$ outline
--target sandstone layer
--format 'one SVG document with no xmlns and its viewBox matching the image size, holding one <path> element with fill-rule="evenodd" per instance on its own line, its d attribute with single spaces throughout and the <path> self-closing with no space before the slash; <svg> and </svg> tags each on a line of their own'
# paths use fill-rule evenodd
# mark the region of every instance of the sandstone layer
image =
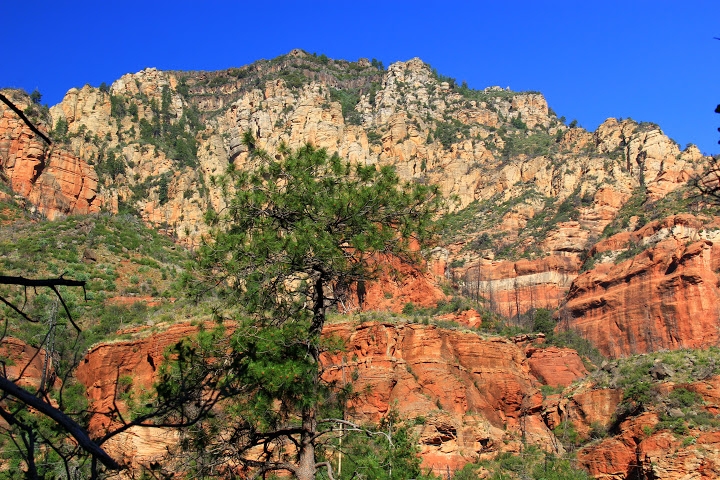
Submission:
<svg viewBox="0 0 720 480">
<path fill-rule="evenodd" d="M 0 107 L 0 170 L 14 191 L 29 201 L 28 207 L 51 219 L 70 214 L 86 214 L 100 211 L 102 204 L 102 198 L 98 193 L 98 178 L 94 170 L 87 162 L 68 152 L 48 145 L 31 130 L 29 126 L 3 103 Z"/>
<path fill-rule="evenodd" d="M 581 264 L 577 257 L 557 256 L 549 256 L 538 260 L 501 261 L 483 260 L 469 264 L 461 272 L 456 272 L 455 282 L 460 285 L 464 294 L 472 298 L 484 298 L 488 300 L 488 306 L 492 311 L 509 318 L 525 313 L 532 309 L 542 308 L 553 309 L 560 305 L 570 287 L 572 281 L 578 274 Z"/>
<path fill-rule="evenodd" d="M 718 271 L 720 267 L 720 252 L 717 241 L 717 230 L 704 228 L 702 222 L 689 215 L 671 217 L 661 222 L 655 222 L 632 234 L 619 234 L 597 245 L 594 251 L 601 261 L 591 270 L 583 273 L 574 280 L 559 316 L 560 328 L 571 328 L 592 342 L 603 354 L 614 357 L 667 349 L 696 348 L 717 344 L 720 318 L 720 291 L 718 287 Z M 631 253 L 633 248 L 643 250 L 630 258 L 614 263 L 621 252 Z"/>
<path fill-rule="evenodd" d="M 660 420 L 660 412 L 649 411 L 626 419 L 618 425 L 616 433 L 582 448 L 578 453 L 578 460 L 590 473 L 595 478 L 601 480 L 617 480 L 633 478 L 686 479 L 710 480 L 720 477 L 720 432 L 716 426 L 691 426 L 685 434 L 679 435 L 667 429 L 657 427 Z M 668 384 L 663 387 L 668 390 L 681 387 L 698 393 L 702 399 L 701 409 L 716 415 L 720 407 L 717 391 L 720 387 L 720 378 L 713 377 L 708 379 L 687 385 L 676 385 Z"/>
<path fill-rule="evenodd" d="M 552 449 L 557 444 L 542 417 L 543 403 L 538 381 L 531 372 L 524 349 L 511 341 L 500 338 L 483 339 L 475 333 L 439 329 L 431 325 L 366 323 L 359 325 L 341 323 L 327 326 L 323 335 L 339 337 L 346 342 L 346 352 L 324 359 L 328 378 L 348 382 L 353 378 L 353 389 L 360 394 L 349 406 L 352 418 L 359 421 L 377 421 L 395 407 L 404 419 L 423 418 L 416 430 L 420 437 L 424 466 L 442 471 L 459 468 L 479 455 L 492 456 L 501 451 L 519 451 L 524 441 Z M 95 414 L 91 420 L 91 428 L 96 436 L 112 427 L 114 420 L 102 412 L 110 412 L 115 404 L 124 409 L 120 389 L 150 389 L 166 348 L 198 329 L 186 324 L 179 324 L 141 339 L 100 345 L 90 351 L 77 371 L 77 377 L 86 387 Z M 114 438 L 109 445 L 117 454 L 135 466 L 161 456 L 173 442 L 173 432 L 144 429 L 133 429 Z"/>
</svg>

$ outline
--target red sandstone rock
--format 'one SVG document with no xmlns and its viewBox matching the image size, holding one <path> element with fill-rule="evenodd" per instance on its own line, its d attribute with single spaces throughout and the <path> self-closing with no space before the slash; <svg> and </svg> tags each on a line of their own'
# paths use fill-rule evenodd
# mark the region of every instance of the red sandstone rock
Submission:
<svg viewBox="0 0 720 480">
<path fill-rule="evenodd" d="M 15 192 L 28 198 L 38 211 L 50 219 L 69 214 L 81 214 L 99 212 L 103 201 L 98 192 L 98 179 L 94 169 L 84 161 L 65 151 L 49 147 L 31 131 L 29 127 L 12 111 L 0 108 L 0 165 L 0 170 L 9 180 L 11 186 Z"/>
<path fill-rule="evenodd" d="M 578 273 L 581 265 L 578 256 L 561 256 L 557 255 L 535 260 L 522 259 L 518 261 L 483 261 L 469 265 L 456 275 L 455 281 L 461 284 L 464 290 L 472 296 L 480 296 L 488 299 L 490 308 L 499 314 L 510 317 L 527 312 L 530 308 L 546 308 L 553 309 L 560 305 L 572 281 Z"/>
<path fill-rule="evenodd" d="M 324 334 L 338 336 L 346 340 L 347 354 L 329 359 L 335 366 L 334 379 L 358 371 L 354 389 L 361 394 L 351 405 L 356 418 L 376 421 L 394 405 L 404 417 L 426 416 L 427 422 L 420 432 L 425 466 L 440 467 L 438 458 L 443 458 L 446 466 L 462 465 L 479 452 L 511 449 L 517 447 L 511 439 L 520 439 L 524 430 L 526 440 L 545 446 L 549 445 L 550 433 L 541 418 L 542 399 L 525 365 L 522 350 L 511 342 L 501 339 L 484 340 L 477 335 L 413 324 L 393 325 L 370 323 L 354 328 L 348 324 L 328 325 Z M 436 431 L 455 432 L 444 441 L 438 441 Z"/>
<path fill-rule="evenodd" d="M 38 349 L 29 345 L 23 341 L 13 337 L 5 337 L 0 344 L 0 358 L 4 360 L 4 376 L 18 385 L 35 389 L 39 389 L 44 376 L 47 387 L 58 388 L 62 385 L 61 380 L 55 376 L 53 361 L 44 349 Z"/>
<path fill-rule="evenodd" d="M 426 419 L 424 425 L 418 427 L 425 466 L 445 471 L 446 467 L 457 468 L 484 452 L 519 451 L 522 438 L 548 449 L 553 445 L 552 434 L 544 424 L 542 414 L 542 397 L 527 366 L 522 348 L 510 341 L 498 338 L 484 339 L 476 334 L 414 324 L 397 325 L 368 323 L 359 326 L 344 323 L 327 325 L 323 335 L 333 335 L 346 340 L 346 353 L 324 358 L 328 379 L 350 382 L 355 375 L 354 390 L 360 395 L 350 404 L 353 419 L 364 421 L 377 421 L 393 407 L 405 418 L 422 416 Z M 195 327 L 183 323 L 142 339 L 100 345 L 90 350 L 77 372 L 77 378 L 85 385 L 94 410 L 107 412 L 115 398 L 118 378 L 131 376 L 133 387 L 150 388 L 166 347 L 197 331 Z M 158 454 L 173 440 L 171 434 L 160 431 L 157 435 L 166 435 L 155 450 L 143 450 L 152 443 L 150 431 L 133 431 L 114 440 L 113 447 L 129 461 Z M 97 413 L 90 422 L 95 435 L 101 434 L 110 424 L 110 419 Z"/>
<path fill-rule="evenodd" d="M 710 240 L 702 240 L 686 245 L 685 241 L 669 237 L 636 256 L 616 265 L 608 264 L 582 274 L 575 279 L 568 295 L 566 304 L 560 313 L 561 325 L 567 325 L 589 340 L 607 356 L 623 356 L 665 349 L 696 348 L 715 344 L 719 341 L 718 322 L 720 315 L 720 294 L 717 271 L 720 260 L 720 248 Z"/>
<path fill-rule="evenodd" d="M 433 307 L 439 301 L 447 298 L 439 286 L 437 279 L 432 274 L 417 267 L 388 256 L 384 255 L 380 258 L 384 265 L 385 272 L 375 280 L 366 282 L 364 286 L 365 290 L 362 305 L 362 310 L 377 310 L 401 312 L 404 306 L 409 303 L 422 307 Z M 350 298 L 344 305 L 347 311 L 352 311 L 358 308 L 359 300 L 355 294 L 354 298 Z"/>
<path fill-rule="evenodd" d="M 545 384 L 555 387 L 560 386 L 564 387 L 569 385 L 574 381 L 584 377 L 588 373 L 581 359 L 575 350 L 564 348 L 552 347 L 544 348 L 530 347 L 525 351 L 528 357 L 528 361 L 532 374 Z"/>
<path fill-rule="evenodd" d="M 679 436 L 667 430 L 657 430 L 658 413 L 650 411 L 623 421 L 618 428 L 618 434 L 588 445 L 578 452 L 578 460 L 596 479 L 626 479 L 644 473 L 646 478 L 681 479 L 689 478 L 707 480 L 720 478 L 720 432 L 714 427 L 691 428 L 686 434 Z M 707 380 L 685 385 L 662 384 L 666 393 L 675 388 L 681 387 L 700 393 L 705 403 L 704 408 L 709 409 L 716 405 L 719 397 L 716 389 L 720 387 L 720 377 L 713 377 Z M 592 417 L 575 416 L 573 420 L 576 426 L 586 424 Z M 614 405 L 612 409 L 600 413 L 600 418 L 610 419 L 611 412 L 615 410 Z M 594 392 L 589 390 L 586 394 L 597 398 Z M 593 404 L 586 400 L 585 405 Z"/>
<path fill-rule="evenodd" d="M 453 313 L 442 315 L 435 317 L 439 320 L 454 322 L 472 328 L 479 328 L 482 324 L 482 317 L 474 308 L 457 313 Z"/>
</svg>

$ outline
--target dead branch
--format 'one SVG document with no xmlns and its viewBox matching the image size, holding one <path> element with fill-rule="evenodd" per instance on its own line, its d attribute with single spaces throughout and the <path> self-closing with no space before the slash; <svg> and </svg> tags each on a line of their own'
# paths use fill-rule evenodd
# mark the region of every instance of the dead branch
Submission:
<svg viewBox="0 0 720 480">
<path fill-rule="evenodd" d="M 0 94 L 0 100 L 2 101 L 20 117 L 32 131 L 43 139 L 48 145 L 52 145 L 52 141 L 33 124 L 17 106 L 4 96 L 5 95 Z"/>
<path fill-rule="evenodd" d="M 32 408 L 45 415 L 51 419 L 59 425 L 73 437 L 83 449 L 99 460 L 104 466 L 112 470 L 119 470 L 123 468 L 90 438 L 81 426 L 58 409 L 36 397 L 4 377 L 0 377 L 0 389 Z"/>
</svg>

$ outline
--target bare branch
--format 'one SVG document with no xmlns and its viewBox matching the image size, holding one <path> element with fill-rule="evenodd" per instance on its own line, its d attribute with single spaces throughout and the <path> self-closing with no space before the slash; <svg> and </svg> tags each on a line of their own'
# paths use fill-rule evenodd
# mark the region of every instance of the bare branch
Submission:
<svg viewBox="0 0 720 480">
<path fill-rule="evenodd" d="M 74 321 L 70 312 L 69 308 L 57 288 L 59 286 L 77 286 L 82 287 L 85 295 L 86 295 L 85 289 L 86 281 L 73 280 L 63 278 L 64 274 L 56 278 L 30 279 L 25 277 L 13 276 L 0 276 L 0 285 L 12 285 L 28 287 L 47 287 L 53 290 L 61 302 L 70 322 L 78 332 L 82 331 Z M 25 320 L 34 323 L 38 322 L 32 319 L 20 309 L 0 295 L 0 300 L 25 319 Z"/>
<path fill-rule="evenodd" d="M 385 432 L 363 428 L 357 424 L 343 419 L 327 418 L 325 419 L 318 420 L 318 424 L 331 423 L 342 425 L 349 428 L 345 428 L 345 432 L 352 431 L 364 433 L 368 436 L 373 436 L 380 435 L 386 437 L 391 446 L 393 444 L 391 436 Z M 317 432 L 314 438 L 317 438 L 325 434 L 332 432 L 332 430 Z"/>
<path fill-rule="evenodd" d="M 323 466 L 327 468 L 327 473 L 329 480 L 335 480 L 333 473 L 332 467 L 330 463 L 331 462 L 324 461 L 326 462 L 322 462 L 316 463 L 315 468 L 323 467 Z"/>
<path fill-rule="evenodd" d="M 84 429 L 73 420 L 61 411 L 31 394 L 6 378 L 0 376 L 0 389 L 41 413 L 49 417 L 59 425 L 73 437 L 83 449 L 99 460 L 103 465 L 112 470 L 119 470 L 123 468 L 88 436 Z"/>
<path fill-rule="evenodd" d="M 85 287 L 86 283 L 85 281 L 66 279 L 61 276 L 56 278 L 36 279 L 30 279 L 25 277 L 11 276 L 4 276 L 0 275 L 0 285 L 16 285 L 30 287 L 46 287 L 69 286 L 78 286 Z"/>
<path fill-rule="evenodd" d="M 4 102 L 10 108 L 23 120 L 30 129 L 44 140 L 48 145 L 52 145 L 52 141 L 33 124 L 16 105 L 9 100 L 4 95 L 0 94 L 0 100 Z"/>
</svg>

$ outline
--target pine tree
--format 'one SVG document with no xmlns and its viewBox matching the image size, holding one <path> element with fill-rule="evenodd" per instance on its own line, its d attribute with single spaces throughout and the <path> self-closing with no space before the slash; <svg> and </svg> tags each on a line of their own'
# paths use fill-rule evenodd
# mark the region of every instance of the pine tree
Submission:
<svg viewBox="0 0 720 480">
<path fill-rule="evenodd" d="M 392 168 L 355 165 L 308 145 L 292 152 L 284 148 L 278 160 L 257 149 L 250 135 L 246 135 L 255 168 L 238 170 L 231 167 L 220 181 L 227 206 L 220 212 L 208 212 L 207 220 L 213 229 L 207 242 L 199 248 L 196 267 L 186 280 L 197 294 L 210 286 L 226 305 L 236 306 L 244 315 L 229 328 L 234 333 L 226 335 L 227 324 L 201 334 L 195 341 L 178 344 L 173 365 L 165 369 L 158 390 L 160 399 L 180 394 L 188 385 L 213 394 L 197 395 L 201 405 L 175 415 L 197 416 L 192 435 L 185 437 L 185 459 L 195 452 L 191 466 L 202 475 L 221 465 L 227 470 L 253 469 L 257 475 L 270 471 L 285 471 L 302 480 L 313 478 L 323 465 L 331 477 L 330 462 L 317 462 L 318 446 L 340 420 L 332 409 L 342 408 L 344 390 L 323 381 L 321 352 L 328 347 L 320 338 L 328 309 L 353 286 L 373 278 L 382 267 L 377 254 L 401 256 L 409 260 L 417 260 L 410 247 L 413 241 L 422 244 L 431 238 L 433 219 L 443 205 L 437 187 L 402 183 Z"/>
</svg>

